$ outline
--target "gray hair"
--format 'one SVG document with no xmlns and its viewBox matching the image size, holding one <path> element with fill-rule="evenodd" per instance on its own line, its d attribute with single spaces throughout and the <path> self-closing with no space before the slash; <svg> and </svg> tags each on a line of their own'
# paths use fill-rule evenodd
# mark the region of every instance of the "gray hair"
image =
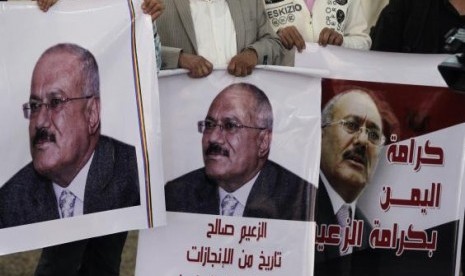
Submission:
<svg viewBox="0 0 465 276">
<path fill-rule="evenodd" d="M 98 65 L 95 58 L 91 52 L 84 48 L 78 45 L 70 43 L 62 43 L 53 46 L 47 49 L 41 56 L 39 60 L 50 54 L 61 53 L 68 53 L 77 57 L 80 66 L 79 71 L 81 77 L 83 92 L 84 96 L 91 96 L 100 97 L 100 85 L 99 76 Z"/>
<path fill-rule="evenodd" d="M 256 101 L 256 106 L 255 110 L 257 115 L 257 119 L 259 126 L 271 130 L 273 129 L 273 115 L 271 103 L 265 93 L 259 88 L 251 83 L 246 83 L 243 82 L 239 83 L 235 83 L 230 85 L 223 89 L 223 91 L 234 89 L 238 89 L 242 90 L 247 91 L 253 96 Z"/>
</svg>

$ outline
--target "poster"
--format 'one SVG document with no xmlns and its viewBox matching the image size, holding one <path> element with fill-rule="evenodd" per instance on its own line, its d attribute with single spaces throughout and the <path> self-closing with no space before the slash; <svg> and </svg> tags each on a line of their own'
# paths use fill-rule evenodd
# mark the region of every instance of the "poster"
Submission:
<svg viewBox="0 0 465 276">
<path fill-rule="evenodd" d="M 142 14 L 139 1 L 84 1 L 61 1 L 45 14 L 39 10 L 35 2 L 18 1 L 0 4 L 0 69 L 0 90 L 3 97 L 1 105 L 2 120 L 1 127 L 6 130 L 1 139 L 3 157 L 0 169 L 0 255 L 96 236 L 134 229 L 153 227 L 164 223 L 165 217 L 162 187 L 161 151 L 158 96 L 152 28 L 149 16 Z M 71 201 L 60 196 L 72 193 Z"/>
<path fill-rule="evenodd" d="M 330 71 L 329 77 L 322 82 L 322 149 L 316 222 L 315 275 L 404 275 L 459 275 L 463 213 L 463 194 L 464 116 L 461 110 L 465 99 L 465 95 L 446 87 L 437 70 L 437 65 L 445 59 L 446 55 L 409 55 L 354 51 L 337 47 L 315 48 L 296 58 L 301 67 L 305 61 L 313 61 L 312 68 L 326 69 Z M 344 223 L 339 222 L 339 207 L 346 204 L 350 205 L 352 213 Z"/>
<path fill-rule="evenodd" d="M 257 68 L 251 76 L 236 79 L 224 70 L 216 70 L 205 79 L 191 79 L 184 72 L 160 77 L 160 94 L 163 141 L 164 170 L 167 181 L 165 192 L 167 207 L 167 226 L 153 231 L 140 231 L 136 275 L 151 275 L 155 272 L 164 275 L 311 275 L 313 270 L 314 218 L 315 183 L 318 179 L 320 136 L 320 77 L 309 76 Z M 238 180 L 244 173 L 237 174 L 233 169 L 229 170 L 227 162 L 235 163 L 245 144 L 248 148 L 247 169 L 258 160 L 265 163 L 253 179 L 241 214 L 233 216 L 220 215 L 220 205 L 221 189 L 231 183 L 229 176 L 221 172 L 222 167 Z M 261 104 L 254 107 L 258 101 L 254 93 L 255 87 L 264 93 L 268 99 L 272 112 Z M 232 134 L 227 124 L 245 125 Z M 209 150 L 216 144 L 222 149 L 218 152 Z M 267 155 L 260 154 L 265 140 Z M 200 129 L 203 133 L 197 131 L 205 122 L 209 127 Z M 265 122 L 272 116 L 272 127 Z M 231 194 L 240 197 L 235 191 Z"/>
</svg>

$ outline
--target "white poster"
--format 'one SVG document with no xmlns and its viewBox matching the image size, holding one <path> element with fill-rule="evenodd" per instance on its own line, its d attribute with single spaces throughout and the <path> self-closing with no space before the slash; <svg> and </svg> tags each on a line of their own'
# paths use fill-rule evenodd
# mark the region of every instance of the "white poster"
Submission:
<svg viewBox="0 0 465 276">
<path fill-rule="evenodd" d="M 165 223 L 159 117 L 158 94 L 151 18 L 141 12 L 140 1 L 84 0 L 79 1 L 60 1 L 46 13 L 39 10 L 36 2 L 17 1 L 0 4 L 0 84 L 2 121 L 0 125 L 4 130 L 1 139 L 3 159 L 0 171 L 0 255 L 127 230 L 151 227 Z"/>
<path fill-rule="evenodd" d="M 320 81 L 317 77 L 256 68 L 253 74 L 244 78 L 235 78 L 223 70 L 217 70 L 205 79 L 191 79 L 184 73 L 160 77 L 161 114 L 163 135 L 164 170 L 167 181 L 165 193 L 168 215 L 167 226 L 158 231 L 141 231 L 139 241 L 136 275 L 245 275 L 311 275 L 313 267 L 314 225 L 313 209 L 318 177 L 320 138 Z M 224 201 L 230 194 L 238 198 L 231 216 L 226 215 L 229 211 Z M 246 181 L 244 176 L 258 167 Z M 242 182 L 247 182 L 238 188 L 233 185 Z"/>
</svg>

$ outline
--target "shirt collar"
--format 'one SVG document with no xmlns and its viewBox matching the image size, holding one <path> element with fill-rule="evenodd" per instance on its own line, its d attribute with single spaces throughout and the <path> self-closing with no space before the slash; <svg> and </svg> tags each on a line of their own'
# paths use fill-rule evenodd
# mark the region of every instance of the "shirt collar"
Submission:
<svg viewBox="0 0 465 276">
<path fill-rule="evenodd" d="M 331 202 L 333 209 L 335 215 L 341 207 L 345 204 L 349 205 L 352 209 L 353 210 L 355 210 L 356 204 L 357 199 L 350 203 L 345 202 L 343 198 L 339 195 L 329 183 L 329 182 L 321 170 L 320 171 L 320 177 L 321 181 L 325 187 Z M 354 212 L 352 212 L 352 220 L 354 217 Z"/>
<path fill-rule="evenodd" d="M 235 191 L 231 193 L 229 193 L 219 186 L 219 190 L 220 202 L 222 202 L 223 198 L 228 194 L 230 194 L 234 196 L 239 202 L 242 206 L 245 206 L 249 195 L 252 188 L 260 172 L 258 172 L 252 179 Z"/>
<path fill-rule="evenodd" d="M 84 198 L 86 182 L 87 182 L 87 177 L 92 159 L 94 154 L 92 154 L 92 155 L 89 159 L 85 165 L 79 172 L 74 179 L 73 179 L 68 187 L 64 188 L 53 182 L 53 186 L 54 190 L 57 200 L 58 200 L 63 190 L 67 190 L 72 192 L 81 202 L 84 202 Z"/>
</svg>

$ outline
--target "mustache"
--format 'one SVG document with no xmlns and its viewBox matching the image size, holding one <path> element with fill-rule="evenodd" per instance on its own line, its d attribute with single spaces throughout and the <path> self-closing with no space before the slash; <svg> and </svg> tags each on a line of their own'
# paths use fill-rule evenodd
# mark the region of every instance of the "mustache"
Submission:
<svg viewBox="0 0 465 276">
<path fill-rule="evenodd" d="M 354 160 L 359 162 L 367 166 L 368 162 L 367 154 L 367 150 L 365 146 L 356 145 L 351 149 L 348 150 L 343 153 L 343 159 L 348 160 Z"/>
<path fill-rule="evenodd" d="M 32 143 L 34 146 L 39 143 L 44 142 L 56 142 L 56 138 L 54 134 L 50 132 L 46 129 L 44 128 L 40 128 L 36 133 L 33 138 Z"/>
<path fill-rule="evenodd" d="M 221 155 L 227 157 L 229 157 L 229 150 L 222 148 L 219 144 L 215 143 L 210 143 L 208 147 L 205 152 L 206 155 Z"/>
</svg>

